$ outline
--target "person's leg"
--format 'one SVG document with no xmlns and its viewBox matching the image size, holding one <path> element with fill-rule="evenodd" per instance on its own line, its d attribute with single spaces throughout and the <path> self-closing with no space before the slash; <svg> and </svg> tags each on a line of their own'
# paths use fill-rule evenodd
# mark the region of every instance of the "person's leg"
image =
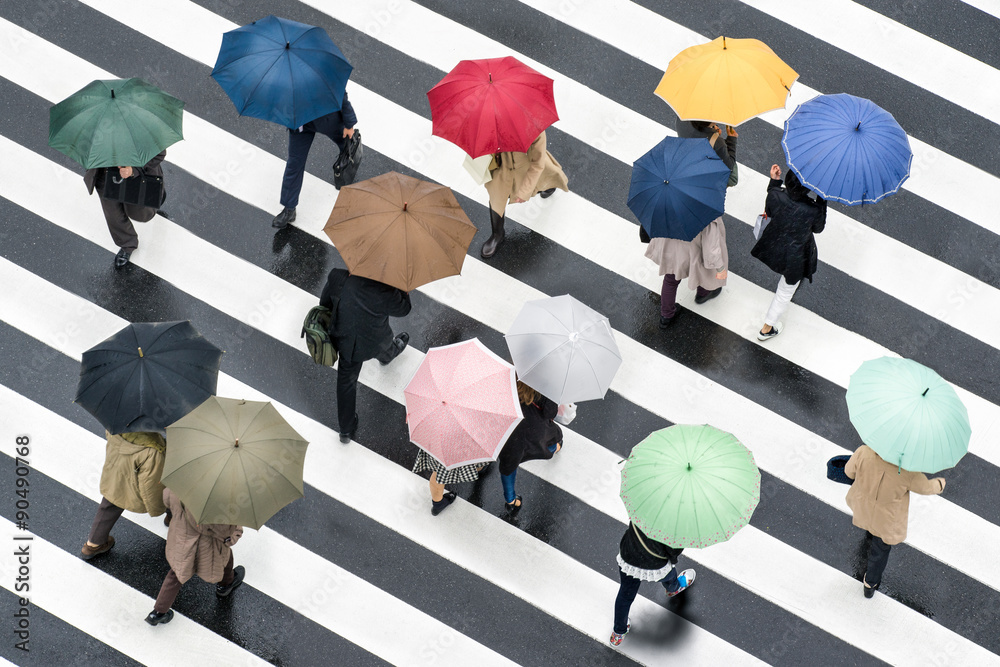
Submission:
<svg viewBox="0 0 1000 667">
<path fill-rule="evenodd" d="M 680 586 L 677 573 L 676 567 L 673 567 L 665 578 L 660 581 L 668 593 L 672 593 L 678 590 Z"/>
<path fill-rule="evenodd" d="M 775 294 L 766 313 L 764 321 L 764 325 L 761 330 L 763 333 L 767 333 L 778 323 L 785 312 L 796 290 L 800 283 L 789 284 L 782 275 L 777 285 Z"/>
<path fill-rule="evenodd" d="M 507 475 L 500 474 L 500 476 L 505 502 L 506 504 L 514 503 L 516 499 L 515 485 L 517 468 L 511 474 Z"/>
<path fill-rule="evenodd" d="M 504 214 L 499 214 L 490 207 L 491 227 L 491 235 L 481 248 L 481 256 L 487 259 L 493 256 L 498 248 L 505 239 L 505 218 Z"/>
<path fill-rule="evenodd" d="M 432 471 L 429 482 L 432 501 L 431 514 L 436 516 L 454 501 L 457 497 L 455 493 L 450 491 L 445 492 L 445 485 L 437 481 L 436 471 Z"/>
<path fill-rule="evenodd" d="M 126 212 L 125 206 L 120 202 L 106 199 L 99 197 L 109 230 L 115 244 L 120 248 L 130 253 L 138 248 L 138 237 L 133 225 Z"/>
<path fill-rule="evenodd" d="M 381 365 L 387 365 L 399 355 L 404 350 L 407 345 L 409 340 L 409 336 L 407 332 L 402 332 L 391 338 L 387 346 L 378 354 L 376 358 Z"/>
<path fill-rule="evenodd" d="M 676 295 L 678 286 L 681 282 L 672 274 L 664 274 L 661 290 L 661 318 L 671 319 L 676 315 Z"/>
<path fill-rule="evenodd" d="M 155 216 L 157 209 L 153 207 L 148 207 L 129 204 L 124 205 L 125 214 L 132 220 L 143 223 L 147 222 Z"/>
<path fill-rule="evenodd" d="M 280 203 L 284 207 L 290 209 L 296 208 L 303 182 L 308 153 L 315 136 L 314 132 L 289 132 L 288 155 L 282 183 Z"/>
<path fill-rule="evenodd" d="M 108 542 L 110 532 L 112 528 L 123 513 L 123 508 L 118 507 L 112 503 L 107 498 L 103 498 L 96 513 L 87 540 L 88 547 L 98 547 Z"/>
<path fill-rule="evenodd" d="M 437 482 L 436 472 L 432 471 L 429 482 L 431 498 L 433 502 L 438 502 L 443 499 L 445 490 L 445 485 Z"/>
<path fill-rule="evenodd" d="M 153 611 L 158 614 L 164 614 L 171 608 L 182 586 L 182 585 L 172 567 L 163 581 L 155 602 Z"/>
<path fill-rule="evenodd" d="M 870 588 L 877 588 L 881 581 L 882 575 L 887 564 L 891 546 L 887 544 L 879 537 L 872 535 L 870 542 L 866 573 L 864 579 Z"/>
<path fill-rule="evenodd" d="M 628 628 L 628 617 L 630 608 L 637 594 L 641 584 L 640 580 L 629 575 L 619 569 L 621 582 L 619 591 L 615 600 L 613 632 L 618 635 L 624 635 Z"/>
<path fill-rule="evenodd" d="M 230 548 L 230 555 L 224 570 L 223 577 L 220 583 L 224 586 L 230 585 L 233 581 L 235 577 L 234 570 L 234 556 L 232 551 Z"/>
<path fill-rule="evenodd" d="M 356 431 L 358 424 L 356 409 L 357 382 L 364 362 L 348 362 L 342 358 L 338 361 L 337 388 L 337 399 L 338 421 L 342 441 L 345 436 L 352 436 Z"/>
</svg>

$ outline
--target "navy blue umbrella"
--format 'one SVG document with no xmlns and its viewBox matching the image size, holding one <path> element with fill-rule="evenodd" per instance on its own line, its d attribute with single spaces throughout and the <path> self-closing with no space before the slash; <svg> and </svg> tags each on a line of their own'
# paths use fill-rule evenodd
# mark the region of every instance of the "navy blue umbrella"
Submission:
<svg viewBox="0 0 1000 667">
<path fill-rule="evenodd" d="M 310 121 L 341 109 L 347 81 L 353 68 L 322 28 L 271 16 L 225 33 L 219 55 L 212 75 L 233 102 L 240 114 L 271 121 L 293 129 Z"/>
<path fill-rule="evenodd" d="M 85 408 L 112 434 L 139 431 L 164 431 L 165 427 L 184 416 L 216 392 L 219 369 L 223 352 L 199 334 L 188 321 L 152 323 L 134 323 L 83 353 L 80 377 L 75 402 Z"/>
<path fill-rule="evenodd" d="M 818 96 L 798 106 L 785 123 L 782 143 L 787 163 L 805 186 L 825 199 L 838 201 L 850 206 L 876 202 L 888 195 L 896 192 L 909 175 L 912 154 L 906 133 L 889 113 L 869 100 L 846 94 Z"/>
<path fill-rule="evenodd" d="M 716 153 L 707 138 L 687 139 L 667 137 L 634 163 L 628 197 L 628 205 L 651 238 L 662 237 L 691 241 L 713 220 L 722 215 L 730 170 Z"/>
</svg>

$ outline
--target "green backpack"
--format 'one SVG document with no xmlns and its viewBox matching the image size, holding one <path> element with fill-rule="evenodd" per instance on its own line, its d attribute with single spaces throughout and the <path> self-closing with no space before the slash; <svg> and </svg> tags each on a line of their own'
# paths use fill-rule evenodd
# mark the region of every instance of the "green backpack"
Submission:
<svg viewBox="0 0 1000 667">
<path fill-rule="evenodd" d="M 317 305 L 308 312 L 303 323 L 301 337 L 305 338 L 308 350 L 315 363 L 327 366 L 332 366 L 338 361 L 338 352 L 331 337 L 329 332 L 332 316 L 331 309 Z"/>
</svg>

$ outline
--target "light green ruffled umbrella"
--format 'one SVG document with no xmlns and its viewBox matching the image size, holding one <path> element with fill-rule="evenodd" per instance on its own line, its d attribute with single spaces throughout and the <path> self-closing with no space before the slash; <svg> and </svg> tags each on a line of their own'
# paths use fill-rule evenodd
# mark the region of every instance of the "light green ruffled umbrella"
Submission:
<svg viewBox="0 0 1000 667">
<path fill-rule="evenodd" d="M 967 410 L 953 388 L 934 371 L 912 360 L 888 357 L 865 361 L 851 377 L 846 396 L 851 421 L 863 441 L 883 459 L 903 469 L 931 474 L 954 467 L 967 452 L 971 437 L 971 428 Z"/>
<path fill-rule="evenodd" d="M 760 473 L 751 452 L 731 434 L 707 425 L 675 425 L 652 433 L 634 448 L 622 471 L 621 497 L 631 520 L 650 538 L 678 548 L 701 548 L 727 540 L 749 522 L 760 496 Z"/>
</svg>

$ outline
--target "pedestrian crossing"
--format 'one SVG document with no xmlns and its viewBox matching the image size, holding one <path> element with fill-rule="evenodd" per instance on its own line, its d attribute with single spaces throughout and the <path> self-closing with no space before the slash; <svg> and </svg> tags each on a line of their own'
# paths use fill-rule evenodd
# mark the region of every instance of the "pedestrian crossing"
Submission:
<svg viewBox="0 0 1000 667">
<path fill-rule="evenodd" d="M 53 524 L 38 579 L 60 568 L 38 606 L 139 664 L 177 664 L 214 651 L 223 664 L 327 664 L 333 654 L 344 664 L 665 664 L 669 659 L 701 664 L 997 663 L 1000 583 L 995 571 L 1000 541 L 996 480 L 996 309 L 997 281 L 892 233 L 899 227 L 851 211 L 833 217 L 820 240 L 820 275 L 789 311 L 787 333 L 764 347 L 750 339 L 770 298 L 772 276 L 748 261 L 749 232 L 767 182 L 760 166 L 778 149 L 753 147 L 754 135 L 775 136 L 756 120 L 741 129 L 741 183 L 729 196 L 731 280 L 722 298 L 696 308 L 688 334 L 667 339 L 653 326 L 658 278 L 644 258 L 623 199 L 629 162 L 670 131 L 669 109 L 622 103 L 562 73 L 557 54 L 536 63 L 527 42 L 504 44 L 477 30 L 466 9 L 444 2 L 280 3 L 285 16 L 324 25 L 358 69 L 349 88 L 369 149 L 362 177 L 393 169 L 449 185 L 473 220 L 484 225 L 486 194 L 469 180 L 453 147 L 431 138 L 426 102 L 368 79 L 348 46 L 363 45 L 385 59 L 388 82 L 399 84 L 391 66 L 406 66 L 421 85 L 463 58 L 513 53 L 555 79 L 560 114 L 549 143 L 570 174 L 572 194 L 512 208 L 513 238 L 490 264 L 477 259 L 478 235 L 461 276 L 420 288 L 411 317 L 393 325 L 411 331 L 411 347 L 386 369 L 371 365 L 362 372 L 360 444 L 336 445 L 330 377 L 306 358 L 297 329 L 337 258 L 321 228 L 337 197 L 325 166 L 307 174 L 296 229 L 268 244 L 283 164 L 283 132 L 234 115 L 219 91 L 170 72 L 204 71 L 213 64 L 222 32 L 279 8 L 177 0 L 127 5 L 89 0 L 60 4 L 50 27 L 32 36 L 12 7 L 0 24 L 0 90 L 42 119 L 48 106 L 95 78 L 142 75 L 131 58 L 113 59 L 75 41 L 59 26 L 95 26 L 127 50 L 146 46 L 161 87 L 189 101 L 184 141 L 167 150 L 170 221 L 159 218 L 141 227 L 133 275 L 109 275 L 112 246 L 99 209 L 80 185 L 72 164 L 45 147 L 43 125 L 0 120 L 1 280 L 16 287 L 0 297 L 0 347 L 30 353 L 0 375 L 2 413 L 4 453 L 21 430 L 61 445 L 33 463 L 64 499 L 75 495 L 92 517 L 103 444 L 91 419 L 69 403 L 80 353 L 133 319 L 189 319 L 226 351 L 219 393 L 271 401 L 312 444 L 306 469 L 307 496 L 236 547 L 251 593 L 233 601 L 233 618 L 221 623 L 210 603 L 182 594 L 177 613 L 188 622 L 153 630 L 137 627 L 159 582 L 164 526 L 129 514 L 146 541 L 120 543 L 109 566 L 93 567 L 74 558 L 86 524 Z M 403 429 L 402 388 L 428 347 L 475 336 L 503 355 L 502 335 L 525 300 L 569 291 L 610 316 L 625 362 L 606 401 L 583 404 L 558 460 L 524 465 L 526 510 L 518 525 L 502 521 L 499 486 L 491 475 L 442 517 L 429 516 L 426 482 L 408 472 L 414 454 Z M 974 420 L 973 448 L 949 479 L 945 497 L 913 498 L 909 540 L 894 552 L 884 595 L 862 599 L 843 488 L 824 479 L 825 460 L 857 446 L 843 407 L 843 388 L 859 362 L 886 353 L 921 358 L 956 385 Z M 764 474 L 762 502 L 752 524 L 726 544 L 684 554 L 700 567 L 696 594 L 671 603 L 640 597 L 632 610 L 633 631 L 617 651 L 606 645 L 617 582 L 614 555 L 626 516 L 617 497 L 617 463 L 646 432 L 673 423 L 711 423 L 734 433 L 751 448 Z M 530 2 L 531 12 L 551 12 L 555 34 L 582 30 L 621 54 L 613 65 L 630 64 L 649 43 L 595 19 L 600 2 Z M 269 622 L 252 611 L 268 606 L 296 638 L 326 647 L 326 655 L 274 640 L 267 647 L 246 637 Z M 90 617 L 57 594 L 85 580 L 89 599 L 129 599 Z M 965 223 L 992 237 L 983 197 L 964 196 Z M 851 308 L 827 306 L 845 293 L 892 323 L 858 325 Z M 616 0 L 615 16 L 646 16 L 635 28 L 663 27 L 666 16 Z M 934 166 L 951 162 L 995 187 L 996 175 L 935 148 Z M 900 195 L 943 205 L 954 179 Z M 954 352 L 911 343 L 929 319 Z M 140 578 L 122 563 L 139 554 L 153 572 Z M 890 76 L 906 78 L 906 70 L 871 56 Z M 110 622 L 135 631 L 127 640 L 105 628 Z M 22 664 L 34 664 L 5 646 L 0 655 Z M 50 316 L 52 312 L 73 313 L 75 327 Z M 945 87 L 927 89 L 957 106 Z M 710 38 L 674 23 L 699 42 Z"/>
</svg>

